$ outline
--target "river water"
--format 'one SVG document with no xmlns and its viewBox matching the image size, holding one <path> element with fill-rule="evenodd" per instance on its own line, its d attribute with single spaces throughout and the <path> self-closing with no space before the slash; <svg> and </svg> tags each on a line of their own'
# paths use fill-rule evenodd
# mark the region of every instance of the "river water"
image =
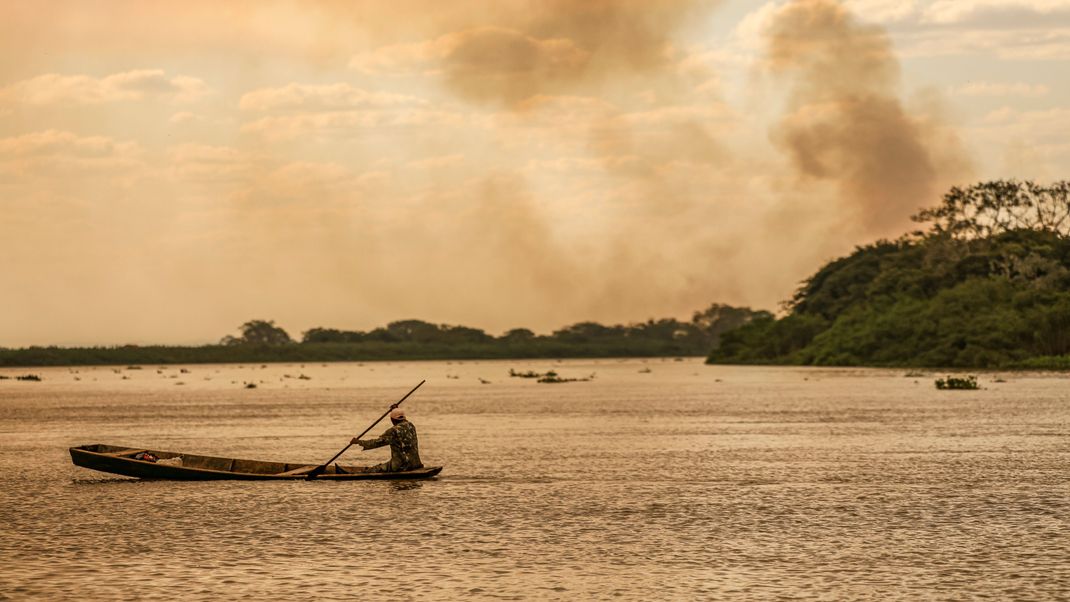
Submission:
<svg viewBox="0 0 1070 602">
<path fill-rule="evenodd" d="M 904 371 L 712 367 L 688 360 L 513 361 L 95 368 L 0 369 L 0 377 L 36 373 L 42 382 L 0 381 L 0 599 L 563 599 L 1067 599 L 1070 595 L 1070 389 L 1066 375 L 981 374 L 982 391 L 937 391 L 932 373 L 907 376 Z M 429 382 L 404 404 L 418 429 L 424 463 L 446 466 L 439 479 L 422 482 L 162 482 L 108 476 L 71 465 L 68 446 L 103 443 L 252 459 L 317 462 L 326 460 L 421 379 Z M 562 377 L 595 377 L 589 382 L 545 384 L 508 376 L 509 370 L 556 370 Z M 389 455 L 383 450 L 348 452 L 342 463 L 378 463 Z"/>
</svg>

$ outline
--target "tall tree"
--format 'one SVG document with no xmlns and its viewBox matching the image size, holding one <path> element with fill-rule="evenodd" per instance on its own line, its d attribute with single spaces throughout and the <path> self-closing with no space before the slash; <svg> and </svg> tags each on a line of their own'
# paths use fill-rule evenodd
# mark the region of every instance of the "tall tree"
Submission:
<svg viewBox="0 0 1070 602">
<path fill-rule="evenodd" d="M 1013 230 L 1026 229 L 1051 232 L 1063 236 L 1070 236 L 1070 181 L 1058 181 L 1046 186 L 1030 181 L 998 180 L 979 183 L 966 188 L 954 187 L 944 195 L 941 205 L 921 211 L 911 218 L 916 222 L 931 224 L 929 233 L 967 240 L 981 239 Z"/>
<path fill-rule="evenodd" d="M 228 345 L 256 344 L 261 345 L 285 345 L 293 342 L 288 333 L 283 329 L 275 325 L 274 321 L 258 320 L 251 320 L 238 327 L 241 333 L 239 337 L 226 336 L 221 340 L 221 344 Z"/>
</svg>

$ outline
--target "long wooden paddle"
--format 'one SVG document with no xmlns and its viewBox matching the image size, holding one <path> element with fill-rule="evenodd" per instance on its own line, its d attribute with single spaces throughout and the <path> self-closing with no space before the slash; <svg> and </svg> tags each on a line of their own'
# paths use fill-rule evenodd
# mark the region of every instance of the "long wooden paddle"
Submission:
<svg viewBox="0 0 1070 602">
<path fill-rule="evenodd" d="M 359 435 L 355 439 L 360 439 L 372 429 L 393 410 L 395 409 L 421 386 L 427 381 L 423 380 L 398 401 L 390 406 L 381 416 Z M 308 473 L 306 477 L 309 481 L 316 478 L 326 470 L 328 466 L 349 449 L 353 444 L 352 439 L 349 444 L 324 464 L 317 467 Z"/>
</svg>

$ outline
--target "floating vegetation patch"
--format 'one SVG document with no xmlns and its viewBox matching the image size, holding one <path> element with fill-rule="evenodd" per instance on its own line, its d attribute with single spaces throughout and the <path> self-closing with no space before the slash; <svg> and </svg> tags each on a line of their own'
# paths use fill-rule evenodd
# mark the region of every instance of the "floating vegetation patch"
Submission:
<svg viewBox="0 0 1070 602">
<path fill-rule="evenodd" d="M 964 378 L 960 378 L 948 376 L 946 379 L 936 379 L 935 384 L 936 388 L 940 390 L 976 390 L 980 388 L 976 377 L 971 375 Z"/>
<path fill-rule="evenodd" d="M 595 376 L 593 373 L 587 377 L 583 378 L 567 378 L 559 376 L 556 372 L 551 370 L 540 377 L 537 381 L 538 383 L 551 384 L 574 382 L 587 382 L 593 380 Z"/>
<path fill-rule="evenodd" d="M 16 376 L 16 380 L 25 381 L 39 382 L 43 379 L 39 375 L 31 374 L 24 375 Z"/>
<path fill-rule="evenodd" d="M 585 382 L 595 379 L 594 373 L 584 378 L 569 378 L 561 377 L 556 371 L 552 370 L 542 373 L 532 371 L 520 372 L 510 369 L 509 376 L 517 378 L 536 379 L 538 383 L 544 383 L 551 384 L 573 382 Z"/>
<path fill-rule="evenodd" d="M 903 375 L 905 376 L 903 377 L 912 378 L 922 377 L 926 375 L 925 374 L 924 372 L 916 371 L 909 371 Z"/>
</svg>

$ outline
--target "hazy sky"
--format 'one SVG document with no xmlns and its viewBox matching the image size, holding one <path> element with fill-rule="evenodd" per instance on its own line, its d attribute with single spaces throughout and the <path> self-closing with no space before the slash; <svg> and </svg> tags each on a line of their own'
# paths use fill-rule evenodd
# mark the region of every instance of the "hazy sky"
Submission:
<svg viewBox="0 0 1070 602">
<path fill-rule="evenodd" d="M 69 2 L 0 0 L 0 347 L 40 344 L 199 343 L 217 340 L 250 318 L 274 319 L 295 336 L 313 326 L 366 329 L 405 317 L 480 327 L 494 334 L 521 325 L 542 332 L 577 321 L 628 322 L 667 316 L 685 317 L 715 301 L 773 309 L 819 264 L 878 237 L 895 237 L 911 227 L 908 217 L 954 183 L 1005 177 L 1062 179 L 1070 173 L 1070 0 L 797 0 L 793 1 L 631 0 L 153 1 Z"/>
</svg>

